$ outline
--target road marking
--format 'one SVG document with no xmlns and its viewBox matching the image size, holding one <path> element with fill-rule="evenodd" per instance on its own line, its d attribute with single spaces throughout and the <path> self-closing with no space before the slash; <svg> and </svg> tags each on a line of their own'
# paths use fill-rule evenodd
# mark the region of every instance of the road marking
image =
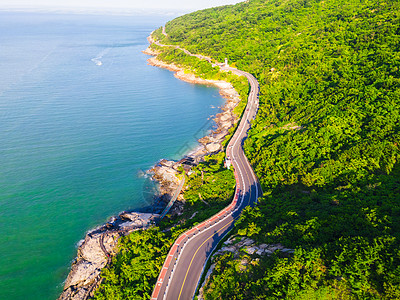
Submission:
<svg viewBox="0 0 400 300">
<path fill-rule="evenodd" d="M 242 205 L 238 205 L 240 206 L 235 210 L 228 216 L 224 216 L 223 210 L 218 213 L 221 214 L 222 219 L 217 223 L 211 226 L 207 229 L 203 231 L 200 231 L 198 228 L 199 232 L 199 236 L 207 232 L 212 228 L 216 226 L 221 222 L 225 220 L 226 220 L 226 218 L 230 216 L 234 219 L 231 221 L 234 221 L 238 218 L 233 218 L 233 216 L 232 214 L 237 211 L 240 207 Z M 163 296 L 163 299 L 166 299 L 170 285 L 170 282 L 172 282 L 174 273 L 172 268 L 171 273 L 171 274 L 167 283 L 166 289 Z M 178 264 L 180 260 L 181 256 L 179 252 L 176 263 L 177 264 Z M 182 249 L 181 252 L 183 252 L 183 251 L 187 245 L 188 244 L 185 244 Z M 241 194 L 242 204 L 243 202 L 243 200 L 244 194 Z M 241 176 L 242 178 L 243 180 L 243 176 Z M 215 234 L 214 232 L 213 236 Z M 190 239 L 187 240 L 190 241 Z"/>
<path fill-rule="evenodd" d="M 240 215 L 231 220 L 231 221 L 218 230 L 218 231 L 209 237 L 198 247 L 193 256 L 190 263 L 184 278 L 178 298 L 178 300 L 180 299 L 186 280 L 192 264 L 195 257 L 196 257 L 197 253 L 204 244 L 222 230 L 240 217 Z M 247 203 L 246 207 L 250 202 L 252 193 L 252 189 L 250 185 L 249 188 L 249 195 Z M 245 183 L 241 169 L 242 168 L 237 168 L 240 174 L 243 184 L 244 189 L 245 187 Z M 247 165 L 243 162 L 243 159 L 238 154 L 238 161 L 239 163 L 240 162 L 242 166 L 243 166 Z M 247 179 L 251 182 L 250 178 L 246 169 L 245 167 L 244 169 L 247 175 Z M 238 142 L 238 138 L 237 137 L 234 146 Z M 243 202 L 239 205 L 239 209 L 244 203 Z M 243 133 L 244 127 L 243 127 L 241 132 L 240 135 Z M 239 165 L 237 162 L 237 166 L 240 166 Z M 240 190 L 237 191 L 240 192 Z"/>
<path fill-rule="evenodd" d="M 246 131 L 251 128 L 249 117 L 251 112 L 253 111 L 254 104 L 257 104 L 258 100 L 258 92 L 256 97 L 254 91 L 256 86 L 259 92 L 259 85 L 254 76 L 246 72 L 228 67 L 226 70 L 236 71 L 239 74 L 247 78 L 251 88 L 248 99 L 249 108 L 245 110 L 243 117 L 233 138 L 236 136 L 236 140 L 232 139 L 233 146 L 228 146 L 232 143 L 228 144 L 227 154 L 230 150 L 234 162 L 240 174 L 240 178 L 238 177 L 235 169 L 235 177 L 237 184 L 237 188 L 235 192 L 235 197 L 232 203 L 215 217 L 218 219 L 220 214 L 222 214 L 222 219 L 207 229 L 207 223 L 212 222 L 209 220 L 194 227 L 198 230 L 200 234 L 204 233 L 224 220 L 229 216 L 233 217 L 233 213 L 243 209 L 244 201 L 244 197 L 245 183 L 244 178 L 240 165 L 244 168 L 246 178 L 251 184 L 252 180 L 256 185 L 256 203 L 258 198 L 258 190 L 259 186 L 258 181 L 252 168 L 248 161 L 248 160 L 240 158 L 240 153 L 245 159 L 246 157 L 242 148 L 243 147 L 237 148 L 243 151 L 238 153 L 239 159 L 237 163 L 234 158 L 234 149 L 243 134 L 245 127 L 247 127 Z M 178 299 L 180 298 L 186 279 L 187 275 L 195 256 L 200 248 L 211 238 L 217 234 L 215 233 L 205 240 L 202 244 L 196 251 L 190 263 L 189 268 L 185 276 Z M 188 51 L 178 46 L 174 46 L 177 48 L 192 56 L 203 58 L 202 56 L 192 54 Z M 237 220 L 240 216 L 240 215 L 234 218 L 226 225 L 217 231 L 217 233 L 233 222 Z M 249 197 L 246 205 L 250 204 L 252 193 L 252 186 L 249 186 Z M 240 201 L 238 206 L 235 210 L 234 207 L 239 199 L 239 194 L 242 192 Z M 185 244 L 178 255 L 178 261 L 182 252 L 186 245 Z M 252 176 L 249 176 L 246 167 L 250 168 Z M 240 180 L 241 179 L 243 183 L 243 190 L 240 189 Z M 168 290 L 168 282 L 167 284 L 167 289 L 164 294 L 164 299 Z M 255 118 L 258 108 L 254 113 L 253 118 L 254 120 Z M 167 45 L 162 45 L 157 41 L 155 43 L 161 46 L 165 46 Z M 184 235 L 191 241 L 185 231 Z M 203 224 L 206 230 L 201 231 Z M 247 122 L 243 124 L 242 120 L 247 120 Z M 225 216 L 225 212 L 229 213 L 229 215 Z M 234 210 L 230 211 L 232 205 Z M 168 264 L 166 260 L 166 265 L 170 266 L 168 261 Z M 180 238 L 184 239 L 183 234 Z M 178 241 L 178 247 L 181 241 Z M 173 245 L 172 250 L 174 247 L 180 248 Z M 168 45 L 172 47 L 174 45 Z M 165 27 L 163 29 L 165 32 Z M 210 256 L 206 259 L 208 260 Z"/>
<path fill-rule="evenodd" d="M 180 299 L 187 276 L 191 267 L 193 261 L 196 255 L 199 250 L 207 241 L 213 237 L 222 230 L 233 222 L 236 219 L 234 219 L 232 220 L 221 228 L 215 233 L 205 240 L 198 248 L 193 256 L 186 273 L 182 284 L 180 292 L 178 298 L 178 300 Z"/>
<path fill-rule="evenodd" d="M 208 261 L 211 257 L 211 255 L 215 250 L 219 243 L 218 242 L 212 250 L 211 249 L 211 254 L 208 256 L 204 265 L 201 273 L 198 280 L 195 291 L 196 291 L 200 282 L 200 279 L 203 273 L 204 273 L 204 269 Z M 251 190 L 251 186 L 249 186 L 250 190 L 250 195 L 248 199 L 249 199 L 248 203 L 250 203 L 251 196 L 252 192 Z M 231 223 L 237 220 L 241 215 L 240 215 L 236 217 L 230 222 Z M 220 239 L 222 240 L 230 231 L 229 231 Z M 181 291 L 179 296 L 180 298 L 180 294 L 181 295 L 184 283 L 183 283 Z M 244 196 L 245 195 L 242 195 L 242 199 Z M 186 278 L 187 274 L 186 274 L 185 279 L 186 281 Z M 248 175 L 246 171 L 247 177 Z M 244 182 L 243 178 L 242 176 L 242 179 Z M 201 247 L 200 245 L 199 249 Z M 177 299 L 179 300 L 179 298 Z M 248 178 L 249 180 L 249 177 Z M 197 254 L 197 251 L 196 252 Z M 193 262 L 193 259 L 192 260 Z M 189 267 L 190 269 L 190 266 Z"/>
</svg>

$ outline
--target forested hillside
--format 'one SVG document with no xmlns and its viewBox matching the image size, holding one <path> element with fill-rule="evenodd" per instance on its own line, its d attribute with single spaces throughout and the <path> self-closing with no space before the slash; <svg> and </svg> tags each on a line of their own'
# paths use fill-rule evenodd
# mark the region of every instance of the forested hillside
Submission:
<svg viewBox="0 0 400 300">
<path fill-rule="evenodd" d="M 295 254 L 288 255 L 278 252 L 271 256 L 260 257 L 250 256 L 254 263 L 244 268 L 239 267 L 242 257 L 234 259 L 232 254 L 219 257 L 213 276 L 205 288 L 205 299 L 400 299 L 400 168 L 399 164 L 400 124 L 400 3 L 396 1 L 356 1 L 352 0 L 308 1 L 251 0 L 236 5 L 204 10 L 177 18 L 166 25 L 167 39 L 157 32 L 164 44 L 177 44 L 192 52 L 209 56 L 220 61 L 227 57 L 230 63 L 245 71 L 253 73 L 260 83 L 260 109 L 245 144 L 246 153 L 262 184 L 264 195 L 257 207 L 247 210 L 237 226 L 235 234 L 247 236 L 261 243 L 280 243 L 295 250 Z"/>
</svg>

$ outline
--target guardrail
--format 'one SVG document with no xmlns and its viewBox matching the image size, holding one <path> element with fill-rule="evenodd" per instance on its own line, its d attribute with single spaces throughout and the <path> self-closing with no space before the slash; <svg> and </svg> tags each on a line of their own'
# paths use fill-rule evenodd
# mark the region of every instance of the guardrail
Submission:
<svg viewBox="0 0 400 300">
<path fill-rule="evenodd" d="M 150 300 L 155 300 L 159 298 L 162 285 L 164 280 L 168 280 L 165 291 L 163 297 L 165 296 L 168 290 L 170 281 L 173 275 L 174 268 L 172 268 L 171 272 L 167 278 L 168 271 L 173 262 L 175 268 L 175 266 L 179 260 L 181 252 L 182 252 L 187 242 L 196 235 L 213 226 L 220 222 L 222 220 L 231 215 L 240 208 L 242 201 L 238 203 L 239 197 L 242 196 L 241 199 L 242 200 L 244 195 L 240 193 L 242 192 L 239 182 L 239 178 L 236 169 L 234 169 L 234 174 L 236 183 L 235 194 L 232 202 L 225 208 L 208 219 L 197 225 L 191 229 L 181 234 L 174 243 L 169 252 L 159 275 L 154 289 Z M 230 148 L 228 144 L 228 153 L 231 148 Z M 244 182 L 242 174 L 242 182 Z M 245 188 L 243 186 L 243 191 Z"/>
<path fill-rule="evenodd" d="M 213 216 L 180 235 L 174 243 L 169 252 L 159 275 L 154 289 L 150 300 L 154 300 L 158 299 L 161 287 L 166 277 L 168 270 L 172 263 L 176 265 L 179 259 L 180 254 L 184 248 L 185 244 L 193 237 L 207 229 L 218 223 L 222 220 L 231 215 L 236 210 L 240 207 L 241 203 L 236 208 L 240 193 L 241 192 L 239 183 L 238 185 L 237 183 L 234 198 L 230 205 Z M 169 287 L 169 282 L 173 274 L 173 270 L 172 268 L 171 273 L 168 277 L 168 282 L 163 296 L 165 296 L 167 291 Z M 239 182 L 238 177 L 236 171 L 234 173 L 236 182 Z"/>
</svg>

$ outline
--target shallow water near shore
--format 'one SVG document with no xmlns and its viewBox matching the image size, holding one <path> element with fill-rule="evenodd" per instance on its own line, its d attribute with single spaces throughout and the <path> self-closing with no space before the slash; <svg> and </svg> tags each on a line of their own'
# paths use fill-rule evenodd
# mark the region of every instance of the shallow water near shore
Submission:
<svg viewBox="0 0 400 300">
<path fill-rule="evenodd" d="M 159 18 L 11 13 L 0 12 L 0 167 L 0 217 L 2 228 L 0 239 L 0 299 L 55 299 L 61 291 L 72 260 L 76 254 L 76 245 L 87 231 L 123 210 L 138 209 L 150 204 L 152 185 L 141 174 L 161 158 L 178 159 L 194 147 L 197 139 L 205 135 L 213 124 L 208 118 L 219 112 L 218 107 L 224 102 L 216 88 L 190 84 L 176 79 L 172 72 L 147 65 L 148 56 L 140 52 L 148 46 L 146 38 L 152 30 L 160 26 L 172 17 Z"/>
</svg>

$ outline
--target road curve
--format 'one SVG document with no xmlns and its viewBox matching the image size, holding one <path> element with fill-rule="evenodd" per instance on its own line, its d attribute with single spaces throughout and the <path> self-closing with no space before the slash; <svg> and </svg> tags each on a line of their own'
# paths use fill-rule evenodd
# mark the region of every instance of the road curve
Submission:
<svg viewBox="0 0 400 300">
<path fill-rule="evenodd" d="M 193 298 L 206 262 L 219 242 L 233 227 L 235 222 L 238 218 L 245 207 L 256 203 L 258 198 L 262 193 L 261 188 L 255 175 L 243 151 L 243 143 L 247 136 L 247 133 L 251 125 L 250 122 L 255 118 L 258 108 L 258 100 L 259 84 L 253 75 L 234 68 L 226 67 L 221 67 L 221 69 L 245 76 L 248 80 L 251 87 L 246 108 L 238 127 L 235 133 L 227 147 L 227 156 L 234 168 L 236 183 L 236 187 L 234 199 L 230 205 L 217 214 L 186 232 L 181 235 L 175 242 L 171 248 L 165 261 L 158 278 L 151 299 L 185 300 Z"/>
</svg>

